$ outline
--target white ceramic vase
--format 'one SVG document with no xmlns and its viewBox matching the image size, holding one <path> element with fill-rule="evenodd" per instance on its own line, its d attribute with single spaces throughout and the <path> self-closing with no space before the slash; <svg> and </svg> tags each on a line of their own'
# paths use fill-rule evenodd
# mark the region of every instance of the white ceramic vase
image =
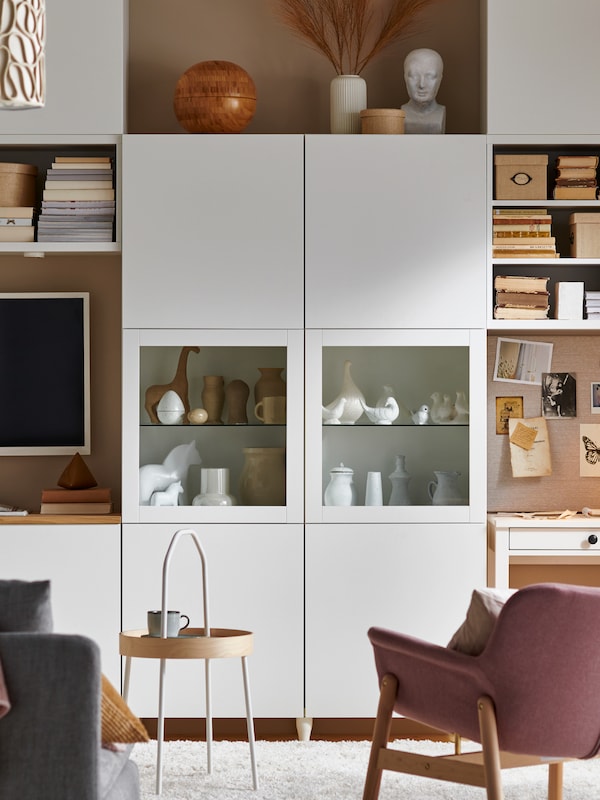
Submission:
<svg viewBox="0 0 600 800">
<path fill-rule="evenodd" d="M 332 410 L 340 407 L 340 401 L 344 399 L 344 403 L 341 407 L 341 412 L 337 418 L 340 424 L 345 425 L 350 425 L 355 423 L 362 415 L 365 402 L 365 398 L 363 394 L 353 381 L 351 374 L 352 361 L 346 360 L 344 363 L 342 386 L 339 394 L 334 401 L 323 408 L 326 410 Z"/>
<path fill-rule="evenodd" d="M 230 473 L 228 468 L 201 468 L 201 492 L 193 498 L 192 505 L 197 506 L 228 506 L 235 505 L 235 498 L 229 494 L 229 481 Z"/>
<path fill-rule="evenodd" d="M 335 134 L 360 134 L 361 128 L 360 111 L 367 107 L 367 88 L 366 81 L 358 75 L 337 75 L 330 83 L 330 133 Z"/>
</svg>

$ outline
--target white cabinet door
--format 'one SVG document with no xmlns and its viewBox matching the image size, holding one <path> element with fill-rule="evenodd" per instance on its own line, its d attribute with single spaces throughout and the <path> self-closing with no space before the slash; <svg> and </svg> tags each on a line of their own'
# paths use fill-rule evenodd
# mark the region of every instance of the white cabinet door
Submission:
<svg viewBox="0 0 600 800">
<path fill-rule="evenodd" d="M 303 328 L 303 136 L 270 135 L 239 137 L 216 135 L 191 136 L 131 135 L 123 138 L 123 324 L 125 328 Z"/>
<path fill-rule="evenodd" d="M 203 525 L 195 528 L 206 556 L 208 569 L 210 626 L 248 630 L 254 632 L 254 652 L 248 659 L 253 710 L 255 717 L 297 717 L 303 714 L 303 531 L 302 525 Z M 163 562 L 171 539 L 181 525 L 123 525 L 123 626 L 125 630 L 146 628 L 147 610 L 161 608 Z M 192 627 L 203 627 L 201 580 L 201 562 L 191 538 L 184 536 L 179 541 L 170 561 L 168 605 L 190 616 Z M 204 662 L 196 660 L 168 660 L 166 664 L 165 713 L 167 717 L 204 717 Z M 239 658 L 213 660 L 211 669 L 213 713 L 215 717 L 243 718 L 245 714 L 242 674 Z M 132 663 L 129 703 L 138 715 L 156 717 L 158 706 L 159 660 L 133 658 Z"/>
<path fill-rule="evenodd" d="M 561 0 L 488 0 L 481 12 L 487 15 L 484 44 L 487 60 L 485 95 L 486 101 L 487 133 L 520 135 L 531 134 L 539 136 L 589 134 L 600 130 L 600 107 L 597 102 L 597 78 L 600 67 L 600 54 L 597 44 L 597 35 L 600 24 L 600 4 L 595 0 L 570 0 L 568 6 Z"/>
<path fill-rule="evenodd" d="M 343 525 L 309 525 L 306 536 L 306 714 L 313 717 L 372 717 L 376 714 L 379 691 L 372 650 L 366 633 L 371 626 L 384 627 L 445 645 L 464 619 L 473 588 L 485 586 L 486 525 Z"/>
<path fill-rule="evenodd" d="M 121 608 L 120 597 L 120 525 L 97 524 L 85 525 L 1 524 L 0 529 L 0 579 L 51 580 L 51 599 L 55 632 L 82 634 L 94 639 L 101 648 L 102 670 L 116 687 L 120 685 L 120 661 L 118 647 Z"/>
<path fill-rule="evenodd" d="M 2 113 L 2 134 L 9 134 L 118 134 L 124 132 L 125 76 L 125 9 L 127 4 L 125 0 L 102 0 L 101 4 L 94 0 L 52 0 L 46 3 L 46 102 L 44 107 L 15 113 Z"/>
<path fill-rule="evenodd" d="M 486 189 L 485 136 L 307 136 L 306 145 L 306 328 L 342 328 L 485 327 Z"/>
</svg>

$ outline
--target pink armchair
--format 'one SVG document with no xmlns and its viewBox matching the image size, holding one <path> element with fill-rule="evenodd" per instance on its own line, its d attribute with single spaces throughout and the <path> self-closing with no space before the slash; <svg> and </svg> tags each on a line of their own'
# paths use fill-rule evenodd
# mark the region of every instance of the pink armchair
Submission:
<svg viewBox="0 0 600 800">
<path fill-rule="evenodd" d="M 503 800 L 501 769 L 549 763 L 549 800 L 562 800 L 562 761 L 595 757 L 600 749 L 600 691 L 597 684 L 600 667 L 600 589 L 551 583 L 527 586 L 507 599 L 482 654 L 473 656 L 380 628 L 371 628 L 368 634 L 373 647 L 381 691 L 365 785 L 363 800 L 377 800 L 383 769 L 485 787 L 488 800 Z M 481 752 L 432 757 L 399 751 L 388 746 L 393 712 L 482 744 Z"/>
</svg>

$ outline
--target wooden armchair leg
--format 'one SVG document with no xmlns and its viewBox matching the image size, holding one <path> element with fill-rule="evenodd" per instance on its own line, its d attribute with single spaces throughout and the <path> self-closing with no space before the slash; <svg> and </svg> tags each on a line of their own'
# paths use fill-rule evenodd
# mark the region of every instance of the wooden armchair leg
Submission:
<svg viewBox="0 0 600 800">
<path fill-rule="evenodd" d="M 382 678 L 377 715 L 375 722 L 370 755 L 363 794 L 363 800 L 377 800 L 379 793 L 382 774 L 382 769 L 378 765 L 379 753 L 381 749 L 385 749 L 389 741 L 393 710 L 397 693 L 398 681 L 395 676 L 388 674 Z"/>
<path fill-rule="evenodd" d="M 549 764 L 548 789 L 548 800 L 563 800 L 563 761 Z"/>
<path fill-rule="evenodd" d="M 499 748 L 494 705 L 490 697 L 484 696 L 479 699 L 477 703 L 482 748 L 487 795 L 487 800 L 504 800 L 502 785 L 500 752 Z"/>
</svg>

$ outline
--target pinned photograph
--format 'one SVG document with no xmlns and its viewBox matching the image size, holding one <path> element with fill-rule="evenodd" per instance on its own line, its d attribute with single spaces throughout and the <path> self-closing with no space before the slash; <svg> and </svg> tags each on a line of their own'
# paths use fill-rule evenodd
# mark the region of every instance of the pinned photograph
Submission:
<svg viewBox="0 0 600 800">
<path fill-rule="evenodd" d="M 542 373 L 542 415 L 546 418 L 555 418 L 560 419 L 576 417 L 576 383 L 575 376 L 570 373 Z"/>
<path fill-rule="evenodd" d="M 505 339 L 499 338 L 497 344 L 496 357 L 493 377 L 493 381 L 500 381 L 542 385 L 542 374 L 550 372 L 553 347 L 553 343 L 547 343 L 513 339 Z"/>
<path fill-rule="evenodd" d="M 580 477 L 600 477 L 600 424 L 583 424 L 579 426 L 580 428 Z"/>
</svg>

